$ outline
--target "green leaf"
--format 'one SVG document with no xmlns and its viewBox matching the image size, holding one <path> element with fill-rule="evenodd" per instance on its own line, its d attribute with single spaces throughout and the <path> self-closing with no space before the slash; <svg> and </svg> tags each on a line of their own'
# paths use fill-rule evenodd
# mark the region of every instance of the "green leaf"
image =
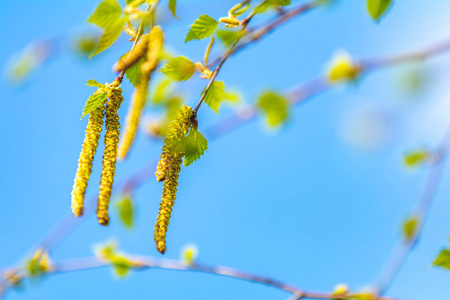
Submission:
<svg viewBox="0 0 450 300">
<path fill-rule="evenodd" d="M 448 270 L 450 270 L 450 250 L 446 249 L 443 249 L 437 257 L 432 264 L 434 266 L 442 267 Z"/>
<path fill-rule="evenodd" d="M 216 30 L 218 26 L 218 22 L 214 19 L 207 15 L 202 15 L 196 20 L 195 20 L 186 36 L 185 41 L 186 42 L 193 40 L 198 40 L 206 38 L 213 34 L 215 30 Z"/>
<path fill-rule="evenodd" d="M 269 9 L 278 6 L 286 6 L 291 4 L 290 1 L 291 0 L 265 0 L 257 6 L 254 8 L 255 13 L 263 13 Z"/>
<path fill-rule="evenodd" d="M 100 3 L 92 15 L 89 17 L 88 22 L 92 23 L 104 29 L 110 28 L 122 15 L 122 9 L 119 3 L 115 0 L 105 0 Z"/>
<path fill-rule="evenodd" d="M 117 203 L 117 207 L 119 211 L 120 220 L 125 227 L 129 229 L 132 228 L 133 224 L 134 209 L 133 202 L 130 196 L 126 195 Z"/>
<path fill-rule="evenodd" d="M 216 31 L 216 35 L 223 44 L 224 46 L 228 47 L 232 45 L 243 33 L 239 30 L 234 30 L 220 29 Z"/>
<path fill-rule="evenodd" d="M 169 0 L 168 6 L 172 13 L 175 18 L 179 19 L 177 15 L 176 14 L 176 5 L 177 1 L 175 0 Z"/>
<path fill-rule="evenodd" d="M 367 0 L 367 9 L 369 13 L 374 20 L 379 20 L 381 16 L 385 13 L 391 4 L 392 0 Z"/>
<path fill-rule="evenodd" d="M 417 167 L 424 164 L 426 162 L 427 162 L 431 155 L 429 151 L 422 149 L 414 151 L 407 153 L 404 157 L 404 164 L 409 167 Z"/>
<path fill-rule="evenodd" d="M 96 87 L 100 88 L 104 88 L 105 86 L 105 85 L 98 82 L 94 79 L 90 80 L 88 80 L 87 83 L 88 86 Z"/>
<path fill-rule="evenodd" d="M 192 62 L 187 58 L 183 56 L 179 56 L 170 59 L 166 64 L 160 71 L 166 76 L 171 79 L 177 81 L 183 81 L 187 80 L 191 77 L 195 70 L 195 66 L 193 62 Z"/>
<path fill-rule="evenodd" d="M 140 59 L 135 63 L 126 69 L 125 74 L 126 77 L 134 87 L 137 87 L 139 83 L 141 76 L 141 67 L 144 61 L 145 61 L 145 57 L 143 57 Z"/>
<path fill-rule="evenodd" d="M 402 230 L 403 234 L 406 240 L 410 240 L 413 239 L 416 235 L 419 228 L 420 222 L 420 217 L 418 216 L 412 216 L 405 220 L 404 224 L 403 222 Z"/>
<path fill-rule="evenodd" d="M 155 88 L 152 99 L 151 99 L 153 104 L 159 104 L 161 103 L 168 98 L 168 96 L 172 89 L 172 86 L 173 82 L 168 78 L 164 78 L 158 82 Z"/>
<path fill-rule="evenodd" d="M 189 134 L 182 142 L 183 150 L 185 154 L 184 161 L 184 166 L 186 167 L 190 165 L 201 157 L 208 148 L 208 143 L 206 139 L 203 135 L 193 128 L 192 128 Z"/>
<path fill-rule="evenodd" d="M 51 262 L 47 251 L 43 251 L 42 249 L 37 249 L 33 256 L 26 261 L 24 268 L 29 276 L 34 277 L 38 277 L 42 276 L 46 273 L 51 270 Z"/>
<path fill-rule="evenodd" d="M 266 116 L 266 120 L 271 127 L 274 127 L 283 123 L 287 120 L 289 113 L 289 102 L 285 96 L 272 91 L 267 91 L 259 97 L 257 105 L 263 112 Z"/>
<path fill-rule="evenodd" d="M 225 86 L 223 82 L 221 81 L 214 81 L 210 87 L 204 99 L 204 102 L 209 106 L 217 113 L 219 112 L 220 103 L 222 102 L 225 96 Z M 204 93 L 206 89 L 202 92 Z"/>
<path fill-rule="evenodd" d="M 110 261 L 113 267 L 114 273 L 120 278 L 122 278 L 129 274 L 130 269 L 134 266 L 133 262 L 123 255 L 117 254 L 113 256 L 112 256 Z"/>
<path fill-rule="evenodd" d="M 88 114 L 94 110 L 101 105 L 102 105 L 103 101 L 107 98 L 107 92 L 98 92 L 100 93 L 95 93 L 88 98 L 84 107 L 82 117 L 81 115 L 81 119 Z"/>
<path fill-rule="evenodd" d="M 96 48 L 95 52 L 91 54 L 89 58 L 91 58 L 96 55 L 102 52 L 108 48 L 115 42 L 122 32 L 126 23 L 126 19 L 124 18 L 117 18 L 114 23 L 107 27 L 100 38 Z"/>
</svg>

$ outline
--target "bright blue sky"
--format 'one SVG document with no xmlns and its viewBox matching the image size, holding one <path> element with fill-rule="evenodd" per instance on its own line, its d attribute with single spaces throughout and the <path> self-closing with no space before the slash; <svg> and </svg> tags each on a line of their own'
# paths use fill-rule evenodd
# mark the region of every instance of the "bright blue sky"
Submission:
<svg viewBox="0 0 450 300">
<path fill-rule="evenodd" d="M 305 289 L 329 291 L 338 283 L 346 283 L 355 290 L 371 283 L 397 240 L 401 223 L 415 205 L 427 170 L 408 171 L 401 165 L 401 156 L 405 151 L 422 146 L 435 146 L 448 124 L 449 95 L 447 69 L 450 62 L 448 55 L 429 61 L 425 66 L 433 75 L 429 88 L 412 100 L 398 91 L 398 78 L 403 68 L 385 70 L 369 75 L 355 87 L 330 91 L 293 110 L 289 124 L 277 132 L 268 132 L 262 121 L 258 120 L 210 143 L 209 150 L 201 160 L 182 172 L 177 200 L 169 230 L 167 258 L 177 258 L 183 245 L 194 242 L 200 248 L 199 262 L 224 265 L 274 277 Z M 44 64 L 21 88 L 14 87 L 3 76 L 0 81 L 0 155 L 0 188 L 2 195 L 0 217 L 0 267 L 7 267 L 22 261 L 31 247 L 70 210 L 70 194 L 87 119 L 78 121 L 85 101 L 93 90 L 85 85 L 86 80 L 94 78 L 101 82 L 113 80 L 111 65 L 131 45 L 123 41 L 89 63 L 67 50 L 71 36 L 89 27 L 84 22 L 96 6 L 96 1 L 21 1 L 0 2 L 1 27 L 0 68 L 5 70 L 9 57 L 25 48 L 29 42 L 43 37 L 67 39 L 60 50 L 64 53 Z M 261 90 L 268 87 L 283 90 L 320 74 L 335 51 L 341 49 L 362 58 L 403 52 L 425 46 L 449 37 L 448 1 L 398 0 L 389 14 L 379 23 L 374 23 L 366 13 L 364 1 L 341 1 L 334 8 L 313 12 L 286 25 L 267 38 L 230 59 L 219 76 L 228 87 L 240 90 L 246 101 L 252 102 Z M 133 273 L 127 280 L 119 281 L 105 268 L 52 276 L 22 292 L 9 292 L 7 299 L 113 299 L 121 297 L 159 299 L 284 299 L 288 294 L 272 288 L 205 274 L 151 270 Z M 450 273 L 429 266 L 450 235 L 450 185 L 450 173 L 446 172 L 419 245 L 415 248 L 391 289 L 389 295 L 413 299 L 449 299 Z M 138 208 L 135 227 L 130 233 L 121 226 L 114 211 L 111 227 L 103 228 L 91 216 L 51 254 L 54 260 L 89 256 L 94 244 L 115 237 L 126 252 L 158 256 L 152 238 L 162 185 L 152 181 L 139 188 L 135 196 Z M 188 26 L 198 15 L 206 13 L 216 18 L 223 16 L 234 1 L 179 1 L 179 22 L 168 15 L 167 41 L 177 52 L 193 59 L 201 57 L 207 41 L 183 43 Z M 161 143 L 150 140 L 141 132 L 129 159 L 118 166 L 117 182 L 159 155 Z M 367 125 L 389 136 L 369 150 L 345 139 L 346 128 L 359 129 L 363 139 L 374 140 Z M 200 131 L 231 111 L 227 107 L 218 117 L 205 105 L 199 113 Z M 179 87 L 190 95 L 189 104 L 194 105 L 206 82 L 196 79 Z M 98 189 L 101 155 L 100 149 L 87 193 L 92 196 Z M 126 100 L 119 113 L 124 120 L 132 89 L 127 82 L 123 87 Z"/>
</svg>

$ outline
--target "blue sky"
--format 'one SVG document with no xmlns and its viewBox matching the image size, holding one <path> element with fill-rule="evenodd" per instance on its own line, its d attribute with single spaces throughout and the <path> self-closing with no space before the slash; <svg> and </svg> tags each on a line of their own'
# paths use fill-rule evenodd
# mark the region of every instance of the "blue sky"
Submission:
<svg viewBox="0 0 450 300">
<path fill-rule="evenodd" d="M 402 165 L 402 154 L 411 149 L 436 145 L 449 124 L 450 94 L 448 90 L 450 55 L 442 55 L 421 66 L 432 74 L 426 89 L 412 98 L 399 91 L 399 77 L 411 66 L 386 69 L 369 75 L 356 85 L 327 92 L 292 110 L 288 124 L 278 131 L 268 131 L 262 120 L 258 119 L 211 143 L 205 157 L 181 172 L 178 196 L 168 234 L 167 258 L 178 258 L 180 250 L 187 242 L 199 245 L 199 262 L 224 265 L 271 276 L 308 290 L 331 291 L 336 283 L 345 283 L 357 291 L 373 281 L 399 236 L 401 223 L 411 211 L 419 196 L 427 169 L 409 170 Z M 44 38 L 58 38 L 57 55 L 42 66 L 19 88 L 2 76 L 0 80 L 0 155 L 0 188 L 2 195 L 0 217 L 0 267 L 8 267 L 21 262 L 40 238 L 70 211 L 70 194 L 87 119 L 79 120 L 85 100 L 93 90 L 85 84 L 88 79 L 111 82 L 114 77 L 111 66 L 130 46 L 124 36 L 117 45 L 89 62 L 70 51 L 72 37 L 92 28 L 84 22 L 97 5 L 95 1 L 22 1 L 0 2 L 1 27 L 0 68 L 5 71 L 12 56 L 21 51 L 32 41 Z M 448 13 L 450 5 L 447 1 L 397 1 L 388 15 L 377 24 L 366 14 L 364 1 L 340 1 L 331 8 L 314 11 L 287 24 L 257 44 L 228 60 L 219 76 L 227 86 L 240 92 L 246 102 L 253 103 L 260 92 L 268 88 L 284 91 L 322 73 L 335 51 L 343 49 L 355 57 L 368 58 L 409 51 L 450 38 Z M 25 291 L 8 293 L 7 299 L 151 298 L 157 299 L 284 299 L 288 294 L 272 288 L 205 274 L 152 270 L 132 273 L 126 280 L 116 280 L 108 268 L 52 276 L 29 286 Z M 430 266 L 440 249 L 446 246 L 450 230 L 450 185 L 450 173 L 446 171 L 422 236 L 388 293 L 410 299 L 448 299 L 450 273 Z M 162 185 L 153 180 L 139 188 L 134 196 L 138 210 L 134 230 L 126 231 L 113 210 L 111 226 L 105 228 L 98 225 L 95 217 L 89 217 L 55 249 L 51 256 L 54 261 L 92 255 L 93 245 L 115 238 L 126 252 L 160 257 L 153 244 L 153 227 L 159 204 Z M 183 42 L 189 26 L 198 15 L 205 13 L 217 18 L 225 15 L 234 1 L 180 1 L 178 12 L 180 22 L 167 15 L 167 42 L 174 51 L 193 59 L 202 57 L 207 41 Z M 128 160 L 118 164 L 116 182 L 120 182 L 140 167 L 160 156 L 161 143 L 147 138 L 141 131 Z M 218 116 L 205 105 L 199 112 L 200 131 L 233 111 L 225 106 Z M 206 82 L 196 79 L 178 87 L 187 94 L 189 105 L 194 105 Z M 93 195 L 97 193 L 101 161 L 98 155 L 87 193 Z M 119 113 L 123 121 L 133 88 L 126 82 L 123 86 L 125 101 Z M 359 130 L 356 139 L 349 137 L 349 130 Z"/>
</svg>

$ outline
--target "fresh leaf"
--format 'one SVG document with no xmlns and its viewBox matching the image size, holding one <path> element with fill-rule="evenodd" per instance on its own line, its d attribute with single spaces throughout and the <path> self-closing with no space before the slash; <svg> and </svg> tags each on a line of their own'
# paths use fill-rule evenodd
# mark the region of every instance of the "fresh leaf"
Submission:
<svg viewBox="0 0 450 300">
<path fill-rule="evenodd" d="M 239 30 L 234 30 L 220 29 L 216 31 L 216 35 L 223 44 L 224 46 L 228 47 L 232 45 L 243 33 Z"/>
<path fill-rule="evenodd" d="M 166 64 L 160 71 L 166 76 L 173 80 L 178 81 L 183 81 L 187 80 L 191 77 L 195 70 L 195 66 L 193 62 L 192 62 L 187 58 L 183 56 L 179 56 L 170 59 Z"/>
<path fill-rule="evenodd" d="M 186 36 L 185 41 L 186 42 L 193 40 L 198 40 L 206 38 L 213 34 L 215 30 L 216 30 L 218 26 L 218 22 L 214 19 L 207 15 L 202 15 L 196 20 L 195 20 L 193 24 L 192 24 L 188 33 Z"/>
<path fill-rule="evenodd" d="M 104 29 L 110 28 L 122 15 L 122 9 L 119 3 L 115 0 L 105 0 L 100 3 L 92 15 L 89 17 L 88 22 L 92 23 Z"/>
<path fill-rule="evenodd" d="M 286 97 L 280 94 L 271 91 L 267 91 L 259 97 L 257 105 L 263 112 L 266 116 L 267 123 L 272 127 L 274 127 L 283 123 L 287 120 L 289 113 L 288 108 L 289 110 L 289 102 Z"/>
<path fill-rule="evenodd" d="M 117 207 L 119 211 L 120 220 L 127 229 L 132 228 L 133 224 L 134 210 L 133 202 L 130 196 L 126 195 L 117 203 Z"/>
<path fill-rule="evenodd" d="M 367 0 L 367 9 L 371 17 L 375 20 L 379 20 L 381 16 L 385 13 L 390 6 L 392 2 L 392 0 Z"/>
<path fill-rule="evenodd" d="M 43 275 L 49 271 L 51 270 L 51 262 L 47 251 L 43 251 L 42 249 L 38 249 L 31 258 L 27 260 L 24 267 L 28 275 L 34 277 L 38 277 Z"/>
<path fill-rule="evenodd" d="M 117 255 L 112 256 L 110 261 L 113 267 L 114 273 L 120 278 L 122 278 L 126 276 L 134 265 L 132 261 L 125 256 L 120 254 L 115 254 Z"/>
<path fill-rule="evenodd" d="M 419 228 L 420 222 L 420 218 L 417 216 L 411 216 L 404 222 L 402 228 L 403 234 L 406 240 L 412 240 L 416 235 Z"/>
<path fill-rule="evenodd" d="M 90 80 L 88 80 L 87 83 L 88 86 L 96 87 L 100 88 L 104 88 L 105 86 L 105 85 L 98 82 L 94 79 Z"/>
<path fill-rule="evenodd" d="M 345 52 L 342 51 L 335 54 L 330 64 L 329 65 L 328 72 L 327 76 L 330 83 L 338 83 L 356 80 L 360 74 L 360 67 L 355 63 L 353 61 L 349 55 Z"/>
<path fill-rule="evenodd" d="M 432 264 L 434 266 L 442 267 L 448 270 L 450 270 L 450 250 L 446 249 L 443 249 L 437 257 Z"/>
<path fill-rule="evenodd" d="M 182 142 L 183 150 L 185 154 L 184 161 L 184 166 L 186 167 L 190 165 L 201 157 L 208 148 L 208 143 L 206 139 L 203 135 L 193 128 L 192 128 L 189 134 Z"/>
<path fill-rule="evenodd" d="M 176 7 L 177 1 L 175 0 L 169 0 L 168 6 L 172 13 L 175 18 L 179 19 L 177 15 L 176 14 Z"/>
<path fill-rule="evenodd" d="M 269 9 L 278 6 L 286 6 L 291 4 L 290 0 L 265 0 L 257 6 L 255 8 L 255 13 L 263 13 Z"/>
<path fill-rule="evenodd" d="M 126 19 L 124 18 L 117 18 L 114 23 L 107 27 L 100 38 L 96 48 L 95 52 L 90 55 L 90 58 L 102 52 L 108 48 L 115 42 L 122 32 L 126 23 Z"/>
<path fill-rule="evenodd" d="M 204 102 L 209 106 L 217 113 L 219 112 L 220 103 L 223 101 L 225 94 L 225 86 L 223 82 L 221 81 L 214 81 L 210 87 L 204 99 Z M 206 89 L 202 92 L 205 93 Z"/>
<path fill-rule="evenodd" d="M 188 244 L 183 247 L 181 251 L 181 262 L 186 265 L 194 265 L 195 263 L 195 261 L 198 255 L 198 248 L 197 246 L 192 244 Z"/>
<path fill-rule="evenodd" d="M 407 153 L 404 157 L 404 164 L 409 167 L 417 167 L 427 162 L 431 155 L 429 151 L 422 149 L 414 151 Z"/>
<path fill-rule="evenodd" d="M 152 103 L 155 104 L 159 104 L 166 100 L 168 96 L 172 89 L 172 86 L 173 82 L 168 78 L 164 78 L 158 82 L 155 88 L 152 98 Z"/>
<path fill-rule="evenodd" d="M 135 63 L 126 69 L 125 74 L 126 78 L 132 83 L 134 87 L 137 87 L 139 83 L 141 76 L 141 67 L 144 61 L 145 61 L 145 57 L 143 57 L 140 59 Z"/>
<path fill-rule="evenodd" d="M 107 92 L 97 92 L 99 93 L 95 93 L 89 97 L 84 107 L 83 112 L 81 119 L 88 114 L 94 110 L 101 105 L 102 105 L 103 101 L 107 98 Z"/>
</svg>

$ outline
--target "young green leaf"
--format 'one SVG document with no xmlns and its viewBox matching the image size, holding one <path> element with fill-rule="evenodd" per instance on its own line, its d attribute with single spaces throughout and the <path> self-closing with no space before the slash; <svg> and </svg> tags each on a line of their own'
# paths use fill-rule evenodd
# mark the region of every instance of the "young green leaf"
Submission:
<svg viewBox="0 0 450 300">
<path fill-rule="evenodd" d="M 427 162 L 430 157 L 431 156 L 429 151 L 422 149 L 414 151 L 407 153 L 404 157 L 404 164 L 409 167 L 413 167 L 411 168 L 417 167 Z"/>
<path fill-rule="evenodd" d="M 329 64 L 328 71 L 327 75 L 329 82 L 334 84 L 339 83 L 351 81 L 358 79 L 361 69 L 359 65 L 354 62 L 348 53 L 341 51 L 336 53 Z"/>
<path fill-rule="evenodd" d="M 92 23 L 104 29 L 110 28 L 112 24 L 116 23 L 116 20 L 120 18 L 122 14 L 122 9 L 119 3 L 115 0 L 105 0 L 100 3 L 92 15 L 89 17 L 88 22 Z"/>
<path fill-rule="evenodd" d="M 110 262 L 112 264 L 114 272 L 117 277 L 122 278 L 128 275 L 130 268 L 133 268 L 134 266 L 133 262 L 130 260 L 125 256 L 120 254 L 116 254 L 111 257 Z"/>
<path fill-rule="evenodd" d="M 255 13 L 263 13 L 269 9 L 278 6 L 286 6 L 291 4 L 290 0 L 265 0 L 257 6 L 255 8 Z"/>
<path fill-rule="evenodd" d="M 367 0 L 367 9 L 369 13 L 374 20 L 379 20 L 381 16 L 385 13 L 391 4 L 392 0 Z"/>
<path fill-rule="evenodd" d="M 160 71 L 166 76 L 171 79 L 175 81 L 183 81 L 187 80 L 191 77 L 195 70 L 195 66 L 193 62 L 192 62 L 187 58 L 183 56 L 179 56 L 170 59 L 166 64 Z"/>
<path fill-rule="evenodd" d="M 192 244 L 188 244 L 183 247 L 181 251 L 181 262 L 185 265 L 194 265 L 198 255 L 198 248 L 197 246 Z"/>
<path fill-rule="evenodd" d="M 120 220 L 127 229 L 132 228 L 133 224 L 134 211 L 133 202 L 130 196 L 126 195 L 117 203 L 117 207 L 119 211 Z"/>
<path fill-rule="evenodd" d="M 124 18 L 118 18 L 111 24 L 105 30 L 100 38 L 100 39 L 97 45 L 95 52 L 90 55 L 89 58 L 91 58 L 96 55 L 102 52 L 108 48 L 115 42 L 122 32 L 126 23 L 126 19 Z"/>
<path fill-rule="evenodd" d="M 417 216 L 412 216 L 405 220 L 405 222 L 403 224 L 402 229 L 404 238 L 409 241 L 415 237 L 420 224 L 420 218 Z"/>
<path fill-rule="evenodd" d="M 104 88 L 105 86 L 105 85 L 98 82 L 94 79 L 90 80 L 88 80 L 87 83 L 87 85 L 93 87 Z"/>
<path fill-rule="evenodd" d="M 98 92 L 100 93 L 95 93 L 89 97 L 85 104 L 81 118 L 81 119 L 88 114 L 100 106 L 107 97 L 107 92 Z"/>
<path fill-rule="evenodd" d="M 257 105 L 262 111 L 266 116 L 267 123 L 272 127 L 274 127 L 283 123 L 287 120 L 289 113 L 289 102 L 284 95 L 281 95 L 272 91 L 267 91 L 259 97 Z"/>
<path fill-rule="evenodd" d="M 216 35 L 220 40 L 223 44 L 224 46 L 228 47 L 232 45 L 243 33 L 239 30 L 234 30 L 220 29 L 216 31 Z"/>
<path fill-rule="evenodd" d="M 450 250 L 444 248 L 436 258 L 432 264 L 434 266 L 442 267 L 448 270 L 450 270 Z"/>
<path fill-rule="evenodd" d="M 137 87 L 139 83 L 141 76 L 141 67 L 144 61 L 145 61 L 145 57 L 143 57 L 140 59 L 135 63 L 126 69 L 125 74 L 126 77 L 134 87 Z"/>
<path fill-rule="evenodd" d="M 176 14 L 176 8 L 177 0 L 169 0 L 168 6 L 172 13 L 175 18 L 179 19 L 177 15 Z"/>
<path fill-rule="evenodd" d="M 183 150 L 185 154 L 184 163 L 185 168 L 190 165 L 201 157 L 208 148 L 208 143 L 206 139 L 203 135 L 193 128 L 192 128 L 189 134 L 182 142 Z"/>
<path fill-rule="evenodd" d="M 195 20 L 193 24 L 192 24 L 188 33 L 186 36 L 185 41 L 186 42 L 193 40 L 198 40 L 206 38 L 213 34 L 215 30 L 216 30 L 218 26 L 218 22 L 214 19 L 207 15 L 202 15 L 196 20 Z"/>
<path fill-rule="evenodd" d="M 222 102 L 225 96 L 225 86 L 223 82 L 221 81 L 214 81 L 211 86 L 204 99 L 204 102 L 209 106 L 217 113 L 219 112 L 220 103 Z M 205 91 L 204 89 L 203 94 Z"/>
</svg>

